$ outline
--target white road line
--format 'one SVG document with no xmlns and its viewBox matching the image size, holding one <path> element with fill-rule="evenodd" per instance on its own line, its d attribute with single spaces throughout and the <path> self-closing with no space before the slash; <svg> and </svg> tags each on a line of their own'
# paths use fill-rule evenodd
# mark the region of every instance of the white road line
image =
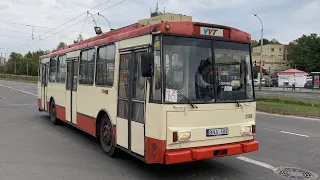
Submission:
<svg viewBox="0 0 320 180">
<path fill-rule="evenodd" d="M 284 131 L 280 131 L 280 132 L 288 134 L 300 136 L 305 137 L 310 137 L 307 135 L 295 133 Z"/>
<path fill-rule="evenodd" d="M 276 168 L 268 164 L 258 161 L 242 156 L 239 156 L 235 158 L 237 158 L 237 159 L 250 163 L 263 167 L 269 169 L 273 170 Z"/>
<path fill-rule="evenodd" d="M 36 104 L 8 104 L 11 106 L 23 106 L 34 105 L 38 105 Z"/>
<path fill-rule="evenodd" d="M 265 115 L 276 116 L 289 118 L 300 119 L 305 120 L 309 120 L 320 121 L 320 119 L 314 118 L 302 117 L 296 116 L 284 115 L 274 114 L 262 112 L 256 112 L 256 114 L 263 114 Z"/>
<path fill-rule="evenodd" d="M 11 87 L 8 86 L 0 85 L 0 87 L 3 87 L 11 89 L 25 93 L 30 95 L 37 96 L 37 95 L 30 92 L 25 91 Z"/>
</svg>

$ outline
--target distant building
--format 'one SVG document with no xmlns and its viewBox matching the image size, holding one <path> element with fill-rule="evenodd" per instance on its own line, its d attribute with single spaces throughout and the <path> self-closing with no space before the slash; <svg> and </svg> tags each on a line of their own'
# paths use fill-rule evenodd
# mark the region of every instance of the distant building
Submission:
<svg viewBox="0 0 320 180">
<path fill-rule="evenodd" d="M 293 83 L 297 84 L 296 85 L 296 87 L 304 87 L 304 86 L 307 81 L 307 79 L 308 73 L 295 69 L 289 69 L 278 73 L 278 85 L 279 87 L 288 86 L 292 86 Z"/>
<path fill-rule="evenodd" d="M 269 67 L 271 75 L 273 73 L 282 71 L 286 69 L 287 62 L 286 57 L 286 51 L 285 47 L 288 48 L 284 45 L 280 44 L 268 44 L 262 46 L 262 67 L 269 72 Z M 260 66 L 260 58 L 261 60 L 260 53 L 260 46 L 252 48 L 252 60 L 254 65 L 259 66 Z"/>
<path fill-rule="evenodd" d="M 5 60 L 6 62 L 5 58 L 1 57 L 0 58 L 0 66 L 4 66 L 5 64 Z"/>
<path fill-rule="evenodd" d="M 184 15 L 169 13 L 162 13 L 156 12 L 158 13 L 152 13 L 150 18 L 146 19 L 139 20 L 138 23 L 144 25 L 155 24 L 161 22 L 179 21 L 187 21 L 192 22 L 192 18 L 193 17 Z"/>
</svg>

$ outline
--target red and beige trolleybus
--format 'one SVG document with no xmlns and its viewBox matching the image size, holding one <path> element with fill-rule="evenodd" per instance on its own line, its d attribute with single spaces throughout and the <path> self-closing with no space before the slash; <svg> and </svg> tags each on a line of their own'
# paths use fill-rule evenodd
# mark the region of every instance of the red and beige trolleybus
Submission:
<svg viewBox="0 0 320 180">
<path fill-rule="evenodd" d="M 40 58 L 38 90 L 38 109 L 49 113 L 53 124 L 67 123 L 97 138 L 104 152 L 109 156 L 114 156 L 117 150 L 122 150 L 148 163 L 171 164 L 187 162 L 246 153 L 258 150 L 258 142 L 254 139 L 256 131 L 255 120 L 256 105 L 254 93 L 250 47 L 251 38 L 248 33 L 231 27 L 198 22 L 177 21 L 179 22 L 162 22 L 146 25 L 138 23 L 114 30 L 54 51 Z"/>
</svg>

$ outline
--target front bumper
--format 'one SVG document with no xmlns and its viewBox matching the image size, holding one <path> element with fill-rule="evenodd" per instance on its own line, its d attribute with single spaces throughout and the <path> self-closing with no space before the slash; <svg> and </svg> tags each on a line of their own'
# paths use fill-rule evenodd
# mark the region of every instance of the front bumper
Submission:
<svg viewBox="0 0 320 180">
<path fill-rule="evenodd" d="M 202 160 L 206 159 L 219 157 L 228 156 L 256 151 L 258 150 L 258 141 L 252 140 L 251 141 L 239 142 L 237 143 L 218 145 L 202 147 L 189 148 L 185 149 L 173 150 L 167 150 L 166 154 L 165 155 L 165 164 L 174 164 L 193 161 Z"/>
</svg>

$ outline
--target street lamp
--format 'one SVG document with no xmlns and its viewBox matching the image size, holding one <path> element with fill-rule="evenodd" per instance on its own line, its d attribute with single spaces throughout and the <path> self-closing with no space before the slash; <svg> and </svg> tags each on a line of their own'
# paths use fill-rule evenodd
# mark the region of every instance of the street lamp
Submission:
<svg viewBox="0 0 320 180">
<path fill-rule="evenodd" d="M 263 49 L 262 51 L 263 41 L 263 25 L 262 21 L 259 16 L 258 17 L 255 13 L 254 16 L 258 18 L 261 24 L 261 48 L 260 55 L 261 53 L 260 62 L 260 77 L 259 90 L 261 89 L 262 83 L 262 53 Z"/>
</svg>

